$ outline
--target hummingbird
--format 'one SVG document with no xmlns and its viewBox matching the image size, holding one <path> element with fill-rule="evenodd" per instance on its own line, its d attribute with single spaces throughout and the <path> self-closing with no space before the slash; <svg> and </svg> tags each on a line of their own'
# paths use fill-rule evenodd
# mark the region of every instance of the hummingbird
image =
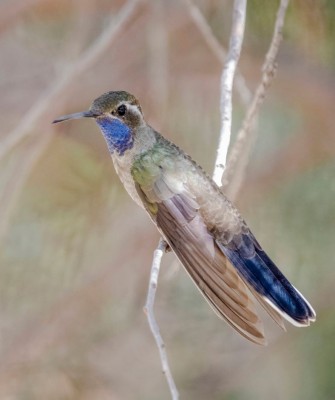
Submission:
<svg viewBox="0 0 335 400">
<path fill-rule="evenodd" d="M 312 307 L 299 291 L 291 284 L 262 248 L 238 211 L 208 174 L 186 153 L 151 127 L 145 120 L 138 100 L 131 94 L 125 91 L 110 91 L 95 99 L 87 111 L 62 116 L 52 122 L 56 123 L 77 118 L 94 118 L 107 144 L 116 171 L 127 192 L 138 205 L 145 210 L 170 248 L 175 254 L 197 287 L 216 313 L 244 337 L 257 344 L 266 344 L 263 326 L 255 305 L 256 299 L 276 323 L 285 330 L 284 319 L 299 327 L 308 326 L 317 316 Z"/>
</svg>

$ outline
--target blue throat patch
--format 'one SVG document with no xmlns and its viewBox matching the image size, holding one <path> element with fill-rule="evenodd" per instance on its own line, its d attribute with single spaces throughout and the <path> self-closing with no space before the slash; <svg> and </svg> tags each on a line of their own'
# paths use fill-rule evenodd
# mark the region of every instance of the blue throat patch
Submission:
<svg viewBox="0 0 335 400">
<path fill-rule="evenodd" d="M 105 139 L 109 150 L 111 154 L 115 151 L 122 156 L 126 150 L 130 149 L 133 145 L 133 138 L 131 130 L 126 124 L 117 119 L 112 119 L 107 117 L 97 119 L 96 121 Z"/>
</svg>

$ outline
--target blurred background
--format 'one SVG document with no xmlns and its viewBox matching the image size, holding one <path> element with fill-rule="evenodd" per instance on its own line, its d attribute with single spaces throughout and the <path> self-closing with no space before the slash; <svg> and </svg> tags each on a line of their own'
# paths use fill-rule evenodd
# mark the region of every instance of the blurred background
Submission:
<svg viewBox="0 0 335 400">
<path fill-rule="evenodd" d="M 0 2 L 0 118 L 1 122 L 0 141 L 0 399 L 44 400 L 169 399 L 169 392 L 161 370 L 158 352 L 143 313 L 152 254 L 159 237 L 151 222 L 126 194 L 116 175 L 105 144 L 93 121 L 83 120 L 52 126 L 50 121 L 62 114 L 86 110 L 94 98 L 109 90 L 127 90 L 139 97 L 147 121 L 190 154 L 211 174 L 220 127 L 219 103 L 222 62 L 209 46 L 192 18 L 188 2 L 179 0 L 166 1 L 76 0 L 6 0 Z M 281 269 L 317 310 L 317 322 L 307 329 L 289 328 L 285 334 L 261 311 L 270 344 L 263 349 L 248 342 L 215 316 L 182 268 L 177 266 L 171 253 L 164 257 L 155 309 L 181 399 L 245 400 L 260 399 L 335 399 L 335 318 L 334 299 L 335 149 L 334 122 L 335 86 L 335 3 L 330 0 L 295 0 L 289 5 L 277 73 L 260 113 L 257 136 L 236 202 L 260 242 Z M 261 67 L 272 35 L 278 1 L 249 0 L 244 46 L 239 67 L 252 93 L 259 83 Z M 218 41 L 227 49 L 231 24 L 232 0 L 195 1 Z M 235 92 L 233 133 L 240 127 L 246 109 Z"/>
</svg>

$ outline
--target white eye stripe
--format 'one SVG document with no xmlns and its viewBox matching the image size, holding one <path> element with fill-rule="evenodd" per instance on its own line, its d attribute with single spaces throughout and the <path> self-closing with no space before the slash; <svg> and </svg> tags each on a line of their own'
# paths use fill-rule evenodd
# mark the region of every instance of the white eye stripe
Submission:
<svg viewBox="0 0 335 400">
<path fill-rule="evenodd" d="M 135 114 L 136 114 L 140 116 L 142 116 L 142 114 L 137 105 L 127 104 L 125 104 L 129 110 Z"/>
</svg>

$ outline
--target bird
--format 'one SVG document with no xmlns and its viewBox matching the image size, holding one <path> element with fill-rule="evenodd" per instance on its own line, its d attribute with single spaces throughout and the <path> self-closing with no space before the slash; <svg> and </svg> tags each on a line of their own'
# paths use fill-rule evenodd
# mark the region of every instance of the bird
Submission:
<svg viewBox="0 0 335 400">
<path fill-rule="evenodd" d="M 146 211 L 170 249 L 173 251 L 199 290 L 217 314 L 245 338 L 259 345 L 267 344 L 262 323 L 256 305 L 256 300 L 280 327 L 285 330 L 284 319 L 297 327 L 309 326 L 316 318 L 316 314 L 312 307 L 304 297 L 288 280 L 269 257 L 258 242 L 239 212 L 209 175 L 192 158 L 176 145 L 157 132 L 146 122 L 139 102 L 135 96 L 125 91 L 108 91 L 93 101 L 88 111 L 65 115 L 55 119 L 53 123 L 82 118 L 91 118 L 95 120 L 106 142 L 116 171 L 127 192 L 136 203 Z"/>
</svg>

